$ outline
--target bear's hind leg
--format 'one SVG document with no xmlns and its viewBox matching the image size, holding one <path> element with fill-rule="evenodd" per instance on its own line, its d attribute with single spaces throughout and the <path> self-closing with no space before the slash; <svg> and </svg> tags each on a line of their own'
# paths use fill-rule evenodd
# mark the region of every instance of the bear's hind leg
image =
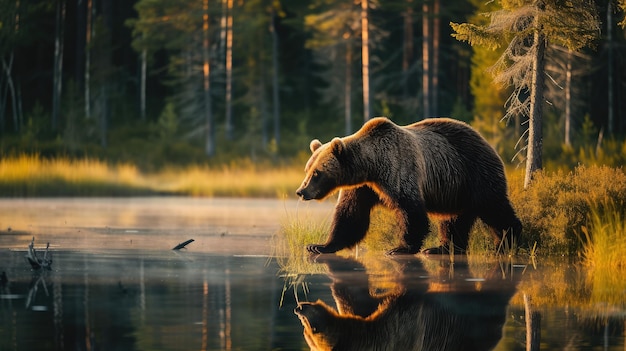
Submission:
<svg viewBox="0 0 626 351">
<path fill-rule="evenodd" d="M 358 188 L 341 190 L 335 210 L 333 221 L 331 227 L 330 234 L 325 244 L 312 244 L 307 246 L 308 251 L 315 254 L 329 253 L 333 253 L 345 248 L 353 247 L 364 238 L 369 227 L 371 210 L 380 200 L 378 196 L 372 189 L 367 186 L 362 186 Z"/>
<path fill-rule="evenodd" d="M 440 246 L 426 249 L 422 251 L 425 254 L 447 254 L 451 253 L 460 254 L 465 254 L 467 251 L 469 235 L 471 229 L 476 219 L 476 215 L 474 214 L 465 213 L 449 219 L 444 219 L 440 221 L 439 226 Z M 452 246 L 453 244 L 454 251 L 452 251 Z"/>
<path fill-rule="evenodd" d="M 405 233 L 403 234 L 401 246 L 395 248 L 387 252 L 388 255 L 414 254 L 418 253 L 422 245 L 424 239 L 428 233 L 430 228 L 430 223 L 425 208 L 419 204 L 415 204 L 409 200 L 405 202 L 400 202 L 398 206 L 401 218 L 405 220 Z"/>
</svg>

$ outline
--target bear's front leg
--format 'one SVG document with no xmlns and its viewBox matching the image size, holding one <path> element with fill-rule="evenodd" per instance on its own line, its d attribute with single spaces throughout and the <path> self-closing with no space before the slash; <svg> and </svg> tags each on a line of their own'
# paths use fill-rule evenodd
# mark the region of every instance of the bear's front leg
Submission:
<svg viewBox="0 0 626 351">
<path fill-rule="evenodd" d="M 336 252 L 345 248 L 349 248 L 354 246 L 363 239 L 369 227 L 371 209 L 380 201 L 378 196 L 372 189 L 367 186 L 362 186 L 357 188 L 341 190 L 335 210 L 334 216 L 329 236 L 325 244 L 312 244 L 307 246 L 308 251 L 315 254 L 332 253 Z"/>
<path fill-rule="evenodd" d="M 399 220 L 404 221 L 404 231 L 401 245 L 387 252 L 388 255 L 400 255 L 407 254 L 411 255 L 419 252 L 422 245 L 423 240 L 429 232 L 429 221 L 425 207 L 421 204 L 415 203 L 409 199 L 407 201 L 398 201 L 398 206 Z"/>
</svg>

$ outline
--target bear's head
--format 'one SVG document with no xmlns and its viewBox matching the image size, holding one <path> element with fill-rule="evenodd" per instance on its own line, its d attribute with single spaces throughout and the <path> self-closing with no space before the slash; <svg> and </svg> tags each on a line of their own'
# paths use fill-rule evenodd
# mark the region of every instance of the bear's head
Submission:
<svg viewBox="0 0 626 351">
<path fill-rule="evenodd" d="M 304 328 L 304 333 L 305 340 L 311 349 L 315 351 L 340 349 L 346 350 L 344 342 L 351 335 L 350 331 L 351 327 L 358 328 L 361 324 L 352 320 L 352 318 L 341 317 L 334 309 L 319 299 L 317 302 L 300 302 L 294 311 L 300 320 Z M 359 350 L 358 346 L 350 349 Z"/>
<path fill-rule="evenodd" d="M 305 167 L 305 177 L 301 185 L 295 193 L 304 200 L 309 200 L 314 199 L 319 200 L 324 198 L 330 194 L 342 184 L 342 179 L 343 175 L 341 162 L 340 162 L 345 151 L 346 146 L 341 138 L 334 138 L 333 140 L 325 144 L 316 139 L 310 142 L 310 147 L 312 154 Z"/>
</svg>

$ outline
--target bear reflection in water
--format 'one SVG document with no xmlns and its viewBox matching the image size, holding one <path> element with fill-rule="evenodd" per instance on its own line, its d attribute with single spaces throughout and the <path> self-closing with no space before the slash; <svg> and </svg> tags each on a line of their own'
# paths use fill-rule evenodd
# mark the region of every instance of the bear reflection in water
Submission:
<svg viewBox="0 0 626 351">
<path fill-rule="evenodd" d="M 478 274 L 472 274 L 466 261 L 452 264 L 447 260 L 411 257 L 390 260 L 381 264 L 395 267 L 395 273 L 383 278 L 365 270 L 364 266 L 356 260 L 332 255 L 317 256 L 316 261 L 327 265 L 332 282 L 331 289 L 337 310 L 320 300 L 313 302 L 300 302 L 294 311 L 304 327 L 304 337 L 312 350 L 490 350 L 494 348 L 501 338 L 509 301 L 516 291 L 518 272 L 511 274 L 511 267 L 500 263 L 480 264 Z M 372 286 L 372 282 L 382 285 L 382 289 Z"/>
</svg>

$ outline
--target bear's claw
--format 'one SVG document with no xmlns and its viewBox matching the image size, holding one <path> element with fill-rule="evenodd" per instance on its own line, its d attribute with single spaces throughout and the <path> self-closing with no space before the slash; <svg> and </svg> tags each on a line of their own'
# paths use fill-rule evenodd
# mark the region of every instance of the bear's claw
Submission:
<svg viewBox="0 0 626 351">
<path fill-rule="evenodd" d="M 422 253 L 428 255 L 446 255 L 451 253 L 448 247 L 443 245 L 442 246 L 434 247 L 426 249 L 423 250 Z M 454 254 L 465 254 L 465 250 L 455 246 L 454 250 Z"/>
<path fill-rule="evenodd" d="M 419 252 L 419 249 L 416 249 L 412 247 L 401 246 L 393 249 L 387 252 L 387 255 L 411 255 L 415 254 Z"/>
<path fill-rule="evenodd" d="M 331 248 L 326 247 L 328 246 L 318 244 L 311 244 L 306 246 L 307 251 L 313 254 L 335 253 L 338 250 L 334 250 Z"/>
</svg>

